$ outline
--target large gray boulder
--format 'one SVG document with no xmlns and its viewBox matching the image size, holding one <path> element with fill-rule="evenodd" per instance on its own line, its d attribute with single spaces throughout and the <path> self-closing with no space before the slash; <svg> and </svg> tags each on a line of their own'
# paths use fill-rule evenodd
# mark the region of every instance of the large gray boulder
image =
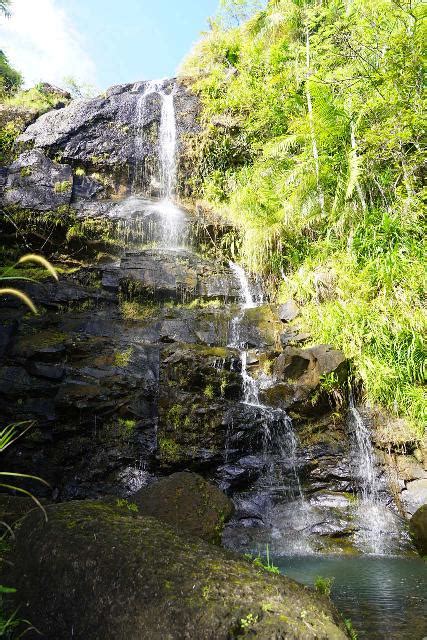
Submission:
<svg viewBox="0 0 427 640">
<path fill-rule="evenodd" d="M 71 167 L 54 162 L 50 159 L 40 150 L 25 151 L 9 167 L 2 200 L 6 206 L 10 206 L 41 211 L 52 210 L 70 203 L 72 193 L 73 179 Z"/>
<path fill-rule="evenodd" d="M 290 640 L 344 640 L 348 637 L 339 616 L 327 598 L 285 577 L 269 573 L 236 555 L 198 539 L 181 537 L 175 530 L 153 518 L 134 514 L 126 503 L 120 507 L 91 501 L 67 503 L 48 508 L 48 522 L 37 511 L 28 516 L 17 533 L 12 574 L 7 576 L 8 584 L 16 585 L 20 617 L 29 620 L 47 640 L 103 640 L 107 638 L 118 640 L 228 640 L 246 635 L 263 640 L 286 638 Z M 26 638 L 39 638 L 37 633 L 29 631 Z"/>
</svg>

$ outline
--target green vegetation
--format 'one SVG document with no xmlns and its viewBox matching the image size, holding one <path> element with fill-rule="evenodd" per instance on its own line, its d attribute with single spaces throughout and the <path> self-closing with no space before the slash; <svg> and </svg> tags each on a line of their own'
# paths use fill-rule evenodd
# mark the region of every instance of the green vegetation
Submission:
<svg viewBox="0 0 427 640">
<path fill-rule="evenodd" d="M 132 513 L 138 513 L 139 510 L 137 504 L 129 502 L 128 500 L 124 499 L 117 499 L 116 502 L 117 507 L 124 508 L 125 508 Z"/>
<path fill-rule="evenodd" d="M 334 578 L 328 578 L 320 576 L 316 576 L 314 584 L 316 590 L 320 593 L 329 597 L 330 596 L 334 580 Z"/>
<path fill-rule="evenodd" d="M 211 384 L 207 384 L 205 388 L 203 393 L 206 398 L 211 400 L 212 399 L 214 398 L 214 390 L 212 385 Z"/>
<path fill-rule="evenodd" d="M 258 616 L 253 614 L 254 613 L 249 613 L 248 615 L 243 618 L 240 619 L 240 625 L 243 630 L 247 629 L 251 629 L 258 621 Z"/>
<path fill-rule="evenodd" d="M 353 626 L 352 623 L 351 619 L 344 619 L 344 624 L 351 640 L 358 640 L 358 635 Z"/>
<path fill-rule="evenodd" d="M 280 574 L 280 569 L 271 562 L 270 557 L 269 546 L 267 543 L 266 548 L 266 554 L 265 561 L 260 554 L 255 557 L 250 554 L 245 554 L 244 557 L 250 561 L 253 565 L 271 573 L 276 574 Z"/>
<path fill-rule="evenodd" d="M 179 444 L 172 440 L 167 438 L 159 438 L 158 445 L 159 452 L 161 457 L 165 462 L 169 462 L 173 463 L 180 460 L 181 453 L 181 448 Z"/>
<path fill-rule="evenodd" d="M 114 358 L 114 365 L 118 367 L 126 367 L 128 366 L 130 362 L 132 357 L 133 351 L 132 347 L 129 348 L 123 351 L 115 353 Z"/>
<path fill-rule="evenodd" d="M 68 191 L 71 190 L 72 186 L 72 182 L 68 180 L 64 180 L 64 181 L 55 183 L 54 188 L 55 193 L 63 193 Z"/>
<path fill-rule="evenodd" d="M 23 80 L 21 74 L 12 67 L 3 51 L 0 50 L 0 97 L 3 98 L 15 92 L 22 84 Z"/>
<path fill-rule="evenodd" d="M 425 381 L 427 371 L 425 342 L 426 318 L 422 305 L 427 273 L 423 232 L 423 203 L 422 176 L 424 115 L 422 86 L 423 8 L 422 2 L 403 3 L 390 0 L 355 0 L 348 3 L 281 0 L 270 0 L 266 8 L 253 14 L 251 3 L 224 1 L 226 10 L 243 9 L 236 21 L 217 19 L 185 63 L 181 73 L 195 78 L 194 89 L 202 99 L 202 131 L 192 149 L 195 174 L 192 183 L 193 195 L 208 204 L 234 225 L 236 232 L 224 240 L 247 269 L 264 274 L 279 301 L 292 297 L 302 305 L 302 318 L 315 341 L 334 344 L 352 358 L 368 399 L 405 418 L 412 429 L 420 436 L 427 419 Z"/>
</svg>

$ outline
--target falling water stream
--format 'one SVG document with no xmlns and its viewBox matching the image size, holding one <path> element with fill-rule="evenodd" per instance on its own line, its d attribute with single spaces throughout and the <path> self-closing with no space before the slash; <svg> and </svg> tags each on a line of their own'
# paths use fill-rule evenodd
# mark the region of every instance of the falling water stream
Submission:
<svg viewBox="0 0 427 640">
<path fill-rule="evenodd" d="M 132 186 L 132 195 L 116 206 L 112 217 L 119 219 L 120 232 L 128 246 L 130 242 L 136 244 L 152 244 L 167 249 L 181 249 L 187 245 L 187 228 L 185 212 L 174 203 L 176 191 L 177 171 L 177 129 L 175 107 L 174 86 L 164 80 L 154 80 L 142 84 L 137 82 L 132 90 L 139 94 L 136 102 L 135 171 Z M 147 152 L 147 137 L 145 130 L 150 118 L 150 111 L 153 107 L 151 102 L 156 96 L 160 101 L 160 117 L 157 154 L 159 183 L 156 187 L 159 197 L 155 199 L 149 199 L 143 194 L 145 163 Z"/>
<path fill-rule="evenodd" d="M 241 369 L 243 397 L 242 403 L 253 409 L 261 425 L 262 456 L 264 463 L 264 471 L 257 484 L 256 490 L 267 496 L 264 520 L 272 528 L 275 502 L 284 498 L 303 502 L 303 496 L 298 471 L 298 462 L 297 453 L 298 441 L 290 418 L 284 410 L 267 406 L 260 401 L 260 378 L 256 378 L 251 375 L 248 365 L 248 353 L 245 342 L 241 335 L 242 322 L 246 311 L 255 308 L 260 304 L 252 294 L 249 281 L 244 270 L 237 264 L 230 262 L 230 267 L 240 285 L 241 296 L 243 303 L 237 315 L 232 319 L 230 334 L 229 346 L 239 350 Z"/>
<path fill-rule="evenodd" d="M 358 526 L 358 531 L 355 537 L 358 545 L 365 553 L 380 555 L 393 553 L 400 540 L 404 541 L 407 537 L 401 519 L 389 507 L 387 503 L 387 494 L 384 490 L 384 482 L 381 478 L 375 453 L 372 443 L 370 429 L 355 405 L 353 396 L 350 392 L 347 422 L 351 448 L 350 455 L 352 473 L 357 490 L 358 498 L 355 520 Z"/>
</svg>

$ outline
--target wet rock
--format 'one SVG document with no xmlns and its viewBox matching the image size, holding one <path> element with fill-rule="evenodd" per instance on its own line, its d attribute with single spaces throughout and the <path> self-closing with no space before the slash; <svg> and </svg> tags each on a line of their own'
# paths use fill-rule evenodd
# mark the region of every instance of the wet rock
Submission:
<svg viewBox="0 0 427 640">
<path fill-rule="evenodd" d="M 409 529 L 415 545 L 421 556 L 427 556 L 427 504 L 425 504 L 418 509 L 417 509 L 411 518 L 409 524 Z"/>
<path fill-rule="evenodd" d="M 74 176 L 73 185 L 72 196 L 73 200 L 81 198 L 82 199 L 89 199 L 93 198 L 102 192 L 103 192 L 104 188 L 102 184 L 98 181 L 88 176 L 82 175 L 84 176 Z"/>
<path fill-rule="evenodd" d="M 208 542 L 219 543 L 224 525 L 231 516 L 234 510 L 233 503 L 215 486 L 207 482 L 199 475 L 187 472 L 180 472 L 159 480 L 158 482 L 132 495 L 130 500 L 137 505 L 141 514 L 154 517 L 172 526 L 182 533 L 202 538 Z"/>
<path fill-rule="evenodd" d="M 285 303 L 280 305 L 278 314 L 281 321 L 285 323 L 290 322 L 298 317 L 300 311 L 298 305 L 292 300 L 290 300 Z"/>
<path fill-rule="evenodd" d="M 39 117 L 19 138 L 19 142 L 32 145 L 37 149 L 42 149 L 49 155 L 60 154 L 64 161 L 82 164 L 88 171 L 102 174 L 106 180 L 109 192 L 116 195 L 126 193 L 129 189 L 129 183 L 138 179 L 139 185 L 145 192 L 153 194 L 159 179 L 159 168 L 157 160 L 158 131 L 161 115 L 161 102 L 158 93 L 154 92 L 146 98 L 142 121 L 137 117 L 142 114 L 138 106 L 146 87 L 146 82 L 111 87 L 104 95 L 93 98 L 73 100 L 69 105 L 62 109 L 51 111 Z M 173 91 L 177 119 L 178 137 L 181 147 L 185 146 L 183 140 L 187 135 L 198 131 L 197 116 L 200 102 L 183 84 L 174 80 L 165 80 L 159 88 L 167 93 Z M 85 189 L 76 195 L 87 198 L 88 194 Z M 89 198 L 98 194 L 90 193 Z"/>
<path fill-rule="evenodd" d="M 49 640 L 73 636 L 77 640 L 111 637 L 129 640 L 143 637 L 158 640 L 187 637 L 196 640 L 216 639 L 223 640 L 247 632 L 240 621 L 250 619 L 251 635 L 262 640 L 278 637 L 300 640 L 307 638 L 307 621 L 310 621 L 310 636 L 333 640 L 344 640 L 347 636 L 339 616 L 327 598 L 285 577 L 264 572 L 252 564 L 233 554 L 194 538 L 183 538 L 173 529 L 153 518 L 134 514 L 126 506 L 116 507 L 98 502 L 75 502 L 48 508 L 48 522 L 36 514 L 28 517 L 19 530 L 13 556 L 14 567 L 9 579 L 16 586 L 21 613 Z"/>
<path fill-rule="evenodd" d="M 250 309 L 245 309 L 239 323 L 239 343 L 245 345 L 250 348 L 259 348 L 274 347 L 279 341 L 282 326 L 277 317 L 276 308 L 271 305 L 263 305 Z"/>
<path fill-rule="evenodd" d="M 258 478 L 265 463 L 258 456 L 247 456 L 240 459 L 234 464 L 226 464 L 217 468 L 215 477 L 219 487 L 228 494 L 231 494 L 246 488 Z"/>
<path fill-rule="evenodd" d="M 73 179 L 71 168 L 66 165 L 61 165 L 49 159 L 40 150 L 26 151 L 9 166 L 7 181 L 3 194 L 3 202 L 6 206 L 10 206 L 41 211 L 46 211 L 69 205 L 71 198 Z"/>
<path fill-rule="evenodd" d="M 156 249 L 140 252 L 136 254 L 128 254 L 121 260 L 120 267 L 104 270 L 102 283 L 104 287 L 112 290 L 120 288 L 131 297 L 153 298 L 157 300 L 175 300 L 179 302 L 189 302 L 194 299 L 226 299 L 232 301 L 238 299 L 239 292 L 234 286 L 234 282 L 231 273 L 228 269 L 199 258 L 189 252 L 183 251 L 176 252 L 169 250 Z"/>
<path fill-rule="evenodd" d="M 411 516 L 423 505 L 427 504 L 427 479 L 419 479 L 407 483 L 405 490 L 402 491 L 401 498 L 403 505 L 407 515 Z"/>
</svg>

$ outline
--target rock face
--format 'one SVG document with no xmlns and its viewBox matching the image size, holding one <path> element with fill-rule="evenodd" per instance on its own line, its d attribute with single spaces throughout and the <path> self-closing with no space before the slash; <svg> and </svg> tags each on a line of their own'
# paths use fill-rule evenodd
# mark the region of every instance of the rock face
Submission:
<svg viewBox="0 0 427 640">
<path fill-rule="evenodd" d="M 27 209 L 46 211 L 69 205 L 71 198 L 73 181 L 71 168 L 66 165 L 61 165 L 50 160 L 39 149 L 23 153 L 9 168 L 7 179 L 3 194 L 4 205 Z"/>
<path fill-rule="evenodd" d="M 135 515 L 124 506 L 120 508 L 98 502 L 75 502 L 48 508 L 48 523 L 38 514 L 31 514 L 19 529 L 14 556 L 13 576 L 8 577 L 16 587 L 22 607 L 21 614 L 32 622 L 48 640 L 64 640 L 68 638 L 99 640 L 113 637 L 119 640 L 147 639 L 154 640 L 189 638 L 196 640 L 228 640 L 241 637 L 250 631 L 251 637 L 267 640 L 272 638 L 342 640 L 348 637 L 338 615 L 326 598 L 284 577 L 267 573 L 241 558 L 195 538 L 183 538 L 173 529 L 151 517 Z M 29 632 L 26 637 L 39 637 Z"/>
<path fill-rule="evenodd" d="M 62 162 L 79 166 L 87 172 L 101 174 L 110 194 L 127 192 L 130 184 L 137 180 L 139 188 L 149 194 L 154 192 L 159 180 L 159 169 L 157 160 L 158 132 L 161 115 L 161 105 L 160 92 L 173 93 L 178 127 L 178 144 L 182 147 L 187 135 L 198 131 L 197 118 L 199 108 L 197 98 L 187 90 L 183 84 L 174 80 L 159 81 L 155 86 L 143 82 L 112 87 L 104 94 L 95 98 L 74 100 L 67 107 L 44 114 L 19 137 L 18 141 L 42 151 L 49 156 L 59 156 Z M 145 100 L 145 92 L 149 94 Z"/>
<path fill-rule="evenodd" d="M 114 87 L 98 98 L 77 101 L 41 117 L 21 135 L 21 144 L 31 146 L 8 170 L 0 171 L 0 183 L 7 182 L 3 204 L 9 205 L 8 215 L 1 221 L 5 239 L 15 253 L 22 235 L 33 251 L 50 256 L 65 268 L 59 282 L 19 283 L 43 313 L 36 318 L 27 316 L 16 298 L 3 298 L 0 310 L 0 400 L 5 421 L 32 421 L 35 425 L 19 444 L 19 455 L 6 454 L 8 469 L 40 476 L 50 482 L 53 490 L 27 485 L 50 501 L 112 496 L 129 497 L 161 475 L 185 470 L 195 472 L 214 482 L 235 502 L 236 512 L 232 524 L 244 538 L 242 546 L 266 542 L 257 534 L 274 531 L 271 512 L 277 512 L 280 532 L 292 521 L 291 540 L 297 530 L 306 531 L 314 542 L 310 550 L 347 550 L 364 528 L 356 523 L 354 495 L 361 492 L 361 483 L 352 465 L 346 410 L 348 363 L 342 353 L 327 345 L 304 347 L 311 338 L 298 323 L 298 307 L 291 301 L 278 308 L 275 304 L 246 305 L 240 271 L 229 264 L 221 239 L 230 230 L 216 223 L 201 211 L 188 211 L 148 196 L 162 193 L 159 131 L 164 120 L 165 97 L 173 94 L 177 125 L 178 191 L 183 192 L 186 139 L 197 131 L 198 102 L 182 82 L 171 80 Z M 413 464 L 406 482 L 407 494 L 426 480 Z M 308 523 L 295 507 L 303 491 L 313 517 Z M 382 467 L 381 494 L 387 504 L 393 504 Z M 251 282 L 254 299 L 262 299 L 255 276 Z M 407 509 L 419 504 L 419 493 Z"/>
<path fill-rule="evenodd" d="M 421 556 L 427 556 L 427 504 L 424 504 L 415 512 L 410 521 L 409 528 L 415 544 Z"/>
<path fill-rule="evenodd" d="M 180 472 L 171 475 L 148 487 L 144 488 L 132 495 L 132 502 L 138 506 L 139 512 L 145 516 L 151 516 L 174 527 L 190 535 L 199 537 L 208 542 L 219 543 L 224 525 L 232 515 L 234 509 L 232 501 L 213 485 L 207 482 L 200 476 L 194 473 Z"/>
</svg>

